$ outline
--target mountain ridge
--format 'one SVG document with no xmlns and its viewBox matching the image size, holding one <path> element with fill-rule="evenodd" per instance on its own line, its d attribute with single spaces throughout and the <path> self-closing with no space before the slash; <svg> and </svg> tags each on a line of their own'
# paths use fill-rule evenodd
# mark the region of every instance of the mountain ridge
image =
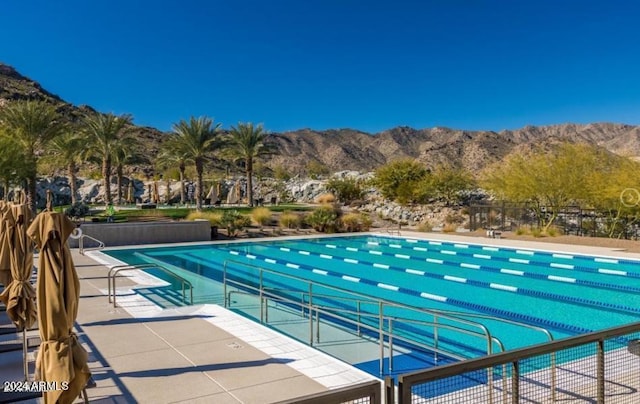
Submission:
<svg viewBox="0 0 640 404">
<path fill-rule="evenodd" d="M 431 167 L 441 164 L 451 164 L 477 172 L 488 165 L 500 160 L 517 148 L 529 148 L 536 145 L 561 141 L 586 142 L 601 146 L 615 153 L 637 158 L 640 154 L 640 126 L 603 122 L 584 124 L 569 123 L 541 126 L 529 125 L 519 129 L 498 131 L 453 129 L 445 127 L 417 129 L 406 126 L 399 126 L 373 134 L 350 128 L 319 130 L 308 128 L 271 134 L 270 138 L 279 153 L 270 157 L 266 165 L 272 168 L 280 166 L 292 173 L 304 172 L 312 160 L 332 171 L 350 170 L 369 171 L 393 160 L 404 158 L 415 159 Z M 0 107 L 9 100 L 36 99 L 58 104 L 61 112 L 72 121 L 87 111 L 95 111 L 88 105 L 75 106 L 45 89 L 37 82 L 21 74 L 15 68 L 0 62 Z M 149 126 L 135 126 L 134 134 L 144 141 L 147 154 L 140 164 L 151 164 L 165 133 Z"/>
</svg>

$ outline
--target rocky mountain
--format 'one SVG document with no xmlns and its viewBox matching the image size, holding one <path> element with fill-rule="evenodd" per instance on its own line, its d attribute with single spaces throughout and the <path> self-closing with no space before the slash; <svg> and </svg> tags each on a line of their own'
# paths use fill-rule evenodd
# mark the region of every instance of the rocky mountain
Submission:
<svg viewBox="0 0 640 404">
<path fill-rule="evenodd" d="M 271 139 L 278 151 L 265 165 L 272 168 L 280 166 L 292 173 L 304 172 L 309 162 L 314 161 L 326 166 L 330 171 L 350 170 L 369 171 L 392 160 L 403 158 L 417 159 L 429 166 L 446 163 L 464 167 L 474 171 L 480 170 L 487 165 L 500 160 L 516 148 L 528 148 L 534 145 L 553 143 L 558 141 L 587 142 L 599 145 L 617 154 L 636 157 L 640 156 L 640 126 L 609 123 L 594 123 L 585 125 L 571 124 L 544 126 L 527 126 L 518 130 L 492 131 L 470 131 L 438 127 L 426 129 L 415 129 L 407 127 L 398 127 L 372 134 L 352 129 L 343 129 L 320 131 L 308 129 L 272 134 Z M 25 99 L 40 99 L 59 104 L 61 112 L 72 120 L 92 109 L 87 106 L 74 106 L 44 89 L 36 82 L 23 76 L 10 66 L 0 63 L 0 106 L 8 100 Z M 144 143 L 145 157 L 140 160 L 138 170 L 151 170 L 148 166 L 157 152 L 164 133 L 153 128 L 136 126 L 134 134 Z"/>
</svg>

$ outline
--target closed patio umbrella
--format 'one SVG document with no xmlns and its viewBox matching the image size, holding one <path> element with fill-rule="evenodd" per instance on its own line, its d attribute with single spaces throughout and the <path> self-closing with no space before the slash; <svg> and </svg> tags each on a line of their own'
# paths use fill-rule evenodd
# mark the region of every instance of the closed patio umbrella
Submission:
<svg viewBox="0 0 640 404">
<path fill-rule="evenodd" d="M 32 326 L 37 318 L 36 310 L 35 291 L 30 281 L 33 270 L 33 243 L 27 236 L 26 232 L 32 218 L 32 214 L 29 205 L 25 203 L 11 205 L 11 209 L 5 212 L 4 217 L 5 223 L 9 225 L 7 237 L 10 254 L 12 281 L 5 288 L 0 296 L 0 300 L 6 305 L 7 315 L 16 326 L 18 330 L 23 330 L 23 359 L 25 379 L 28 379 L 28 373 L 26 357 L 26 329 Z"/>
<path fill-rule="evenodd" d="M 0 200 L 0 283 L 6 287 L 11 283 L 11 267 L 10 254 L 11 250 L 9 245 L 9 234 L 13 224 L 12 216 L 10 212 L 10 204 Z"/>
<path fill-rule="evenodd" d="M 28 236 L 33 239 L 40 250 L 37 287 L 38 311 L 38 323 L 42 342 L 36 359 L 37 379 L 48 382 L 69 382 L 67 391 L 51 391 L 43 393 L 44 403 L 72 403 L 85 387 L 91 375 L 87 364 L 88 356 L 72 329 L 77 316 L 79 301 L 79 281 L 67 242 L 69 236 L 76 226 L 67 216 L 57 212 L 45 211 L 38 215 L 27 231 Z"/>
<path fill-rule="evenodd" d="M 19 330 L 31 327 L 36 322 L 35 292 L 30 282 L 33 269 L 33 246 L 31 240 L 27 236 L 26 231 L 31 221 L 32 216 L 30 208 L 27 204 L 18 204 L 11 207 L 9 211 L 5 212 L 4 219 L 9 226 L 7 237 L 10 254 L 12 281 L 5 288 L 0 297 L 7 307 L 7 314 Z"/>
<path fill-rule="evenodd" d="M 134 189 L 133 182 L 134 181 L 130 180 L 129 181 L 127 192 L 127 198 L 126 198 L 128 203 L 133 203 L 134 199 Z"/>
</svg>

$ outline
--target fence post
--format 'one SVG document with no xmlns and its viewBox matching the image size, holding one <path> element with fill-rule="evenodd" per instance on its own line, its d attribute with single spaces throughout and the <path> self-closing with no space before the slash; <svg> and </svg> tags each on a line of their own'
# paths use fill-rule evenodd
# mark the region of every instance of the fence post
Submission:
<svg viewBox="0 0 640 404">
<path fill-rule="evenodd" d="M 512 403 L 514 404 L 518 404 L 519 402 L 519 364 L 517 361 L 513 361 L 515 362 L 512 362 Z"/>
<path fill-rule="evenodd" d="M 384 380 L 385 394 L 385 404 L 393 404 L 395 403 L 394 384 L 394 380 L 391 376 L 386 376 Z"/>
<path fill-rule="evenodd" d="M 597 403 L 601 404 L 605 404 L 605 398 L 604 389 L 605 385 L 604 374 L 605 369 L 604 358 L 604 340 L 601 339 L 597 341 Z"/>
</svg>

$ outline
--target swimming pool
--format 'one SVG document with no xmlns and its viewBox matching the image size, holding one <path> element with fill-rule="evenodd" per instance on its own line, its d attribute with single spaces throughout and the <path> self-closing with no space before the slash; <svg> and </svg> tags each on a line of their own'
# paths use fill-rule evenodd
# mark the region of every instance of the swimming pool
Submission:
<svg viewBox="0 0 640 404">
<path fill-rule="evenodd" d="M 256 268 L 307 279 L 313 283 L 318 295 L 323 295 L 325 300 L 337 302 L 341 293 L 329 288 L 322 290 L 323 285 L 385 301 L 433 311 L 451 312 L 485 325 L 507 350 L 547 341 L 546 336 L 535 329 L 519 326 L 513 323 L 523 323 L 547 329 L 556 339 L 634 322 L 640 320 L 640 266 L 638 261 L 614 258 L 401 237 L 370 235 L 235 243 L 153 248 L 110 250 L 104 253 L 128 263 L 161 263 L 169 266 L 194 283 L 194 294 L 196 302 L 205 302 L 214 295 L 210 281 L 220 281 L 225 265 L 230 275 L 254 284 L 259 274 Z M 486 354 L 486 348 L 480 340 L 448 330 L 440 330 L 441 347 L 465 357 Z M 397 332 L 421 336 L 428 340 L 433 337 L 433 330 L 413 324 L 410 319 L 420 320 L 425 314 L 417 311 L 395 325 Z M 265 281 L 272 287 L 291 292 L 303 290 L 306 286 L 276 275 L 269 275 Z M 346 312 L 353 308 L 353 304 L 339 300 Z M 512 321 L 507 324 L 491 317 Z M 393 307 L 386 314 L 394 315 Z"/>
</svg>

